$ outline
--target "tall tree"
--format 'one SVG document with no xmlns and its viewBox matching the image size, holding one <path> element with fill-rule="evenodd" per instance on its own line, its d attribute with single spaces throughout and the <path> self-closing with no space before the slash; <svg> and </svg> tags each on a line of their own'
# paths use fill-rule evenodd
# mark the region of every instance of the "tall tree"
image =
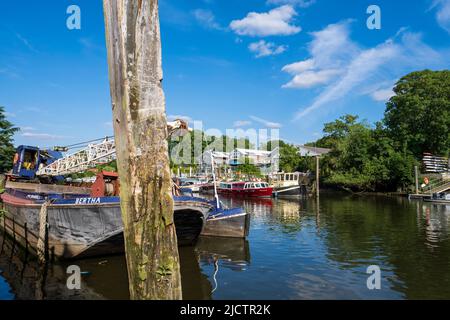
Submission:
<svg viewBox="0 0 450 320">
<path fill-rule="evenodd" d="M 13 136 L 19 129 L 13 126 L 13 124 L 7 120 L 4 107 L 0 106 L 0 173 L 3 173 L 11 169 L 12 167 L 15 150 L 13 143 Z"/>
<path fill-rule="evenodd" d="M 104 0 L 104 7 L 114 128 L 117 154 L 117 161 L 121 184 L 121 204 L 124 229 L 126 253 L 131 299 L 181 299 L 182 296 L 178 249 L 173 214 L 173 201 L 171 191 L 171 177 L 169 163 L 164 93 L 162 87 L 161 41 L 157 0 Z"/>
<path fill-rule="evenodd" d="M 450 70 L 436 71 L 425 70 L 411 73 L 400 79 L 394 88 L 395 96 L 391 98 L 387 105 L 384 122 L 390 133 L 391 138 L 395 140 L 400 148 L 410 150 L 417 158 L 421 157 L 423 152 L 430 152 L 437 155 L 448 155 L 450 148 Z"/>
</svg>

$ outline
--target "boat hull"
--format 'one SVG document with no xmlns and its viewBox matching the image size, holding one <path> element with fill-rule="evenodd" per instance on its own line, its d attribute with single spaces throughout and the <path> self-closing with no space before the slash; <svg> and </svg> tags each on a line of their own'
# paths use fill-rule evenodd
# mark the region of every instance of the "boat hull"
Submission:
<svg viewBox="0 0 450 320">
<path fill-rule="evenodd" d="M 305 191 L 302 192 L 302 189 L 300 185 L 298 185 L 296 186 L 276 187 L 274 188 L 273 195 L 276 197 L 298 197 L 302 195 Z"/>
<path fill-rule="evenodd" d="M 123 225 L 119 198 L 75 198 L 77 199 L 59 200 L 48 207 L 48 250 L 51 255 L 58 258 L 69 259 L 79 257 L 95 256 L 124 253 L 123 234 Z M 6 212 L 4 216 L 2 225 L 6 232 L 22 245 L 32 251 L 36 251 L 39 233 L 39 214 L 42 206 L 30 200 L 18 198 L 4 193 L 2 198 Z M 206 220 L 213 207 L 205 201 L 195 201 L 188 197 L 178 197 L 174 205 L 174 217 L 179 245 L 191 245 L 195 243 L 203 229 Z"/>
<path fill-rule="evenodd" d="M 234 209 L 219 209 L 219 211 L 212 213 L 208 219 L 203 230 L 201 234 L 203 236 L 225 237 L 232 238 L 245 238 L 249 235 L 250 217 L 244 210 L 240 208 Z"/>
<path fill-rule="evenodd" d="M 273 189 L 274 188 L 261 188 L 259 189 L 218 189 L 218 193 L 222 195 L 237 197 L 248 198 L 272 197 Z"/>
</svg>

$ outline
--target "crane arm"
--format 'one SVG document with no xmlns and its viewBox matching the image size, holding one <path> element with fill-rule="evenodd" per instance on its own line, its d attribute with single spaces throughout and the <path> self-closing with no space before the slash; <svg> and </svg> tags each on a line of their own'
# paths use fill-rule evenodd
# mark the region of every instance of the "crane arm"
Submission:
<svg viewBox="0 0 450 320">
<path fill-rule="evenodd" d="M 60 176 L 82 172 L 95 167 L 100 164 L 106 164 L 116 159 L 115 141 L 112 139 L 106 139 L 98 144 L 89 144 L 86 148 L 57 160 L 49 165 L 38 169 L 36 174 L 39 176 Z M 185 134 L 190 130 L 187 123 L 182 120 L 176 120 L 172 122 L 168 122 L 168 128 L 169 136 L 173 135 L 180 136 Z"/>
</svg>

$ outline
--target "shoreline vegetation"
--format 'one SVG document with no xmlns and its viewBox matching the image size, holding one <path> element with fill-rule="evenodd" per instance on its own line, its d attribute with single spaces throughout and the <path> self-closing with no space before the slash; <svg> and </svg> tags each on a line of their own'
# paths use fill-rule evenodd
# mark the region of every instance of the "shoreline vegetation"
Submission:
<svg viewBox="0 0 450 320">
<path fill-rule="evenodd" d="M 347 114 L 334 121 L 324 125 L 322 138 L 306 144 L 307 146 L 331 149 L 331 152 L 320 159 L 322 189 L 345 191 L 351 194 L 360 195 L 365 194 L 404 195 L 414 190 L 414 167 L 419 165 L 424 152 L 448 158 L 450 147 L 450 70 L 436 71 L 425 70 L 410 73 L 399 80 L 393 89 L 394 94 L 386 104 L 386 109 L 382 120 L 372 124 L 354 115 Z M 169 149 L 172 169 L 180 168 L 182 173 L 189 172 L 189 167 L 198 168 L 197 160 L 205 151 L 210 149 L 229 151 L 237 147 L 256 148 L 247 138 L 217 137 L 208 136 L 203 132 L 192 132 L 182 138 L 169 141 Z M 310 157 L 301 157 L 297 146 L 279 140 L 276 144 L 280 149 L 280 170 L 286 172 L 315 172 L 315 159 Z M 18 129 L 6 120 L 4 108 L 0 107 L 0 138 L 4 145 L 0 154 L 0 171 L 5 172 L 11 168 L 11 160 L 14 153 L 12 138 Z M 258 169 L 250 163 L 246 163 L 237 169 L 245 174 L 259 178 Z M 117 166 L 115 162 L 97 168 L 108 171 L 117 171 Z M 73 175 L 72 178 L 96 176 L 93 170 L 80 174 Z M 271 151 L 275 141 L 269 141 L 262 149 Z M 188 149 L 191 154 L 183 163 L 183 151 Z M 200 138 L 202 148 L 193 148 Z M 174 158 L 178 157 L 177 161 L 180 165 L 175 164 Z"/>
</svg>

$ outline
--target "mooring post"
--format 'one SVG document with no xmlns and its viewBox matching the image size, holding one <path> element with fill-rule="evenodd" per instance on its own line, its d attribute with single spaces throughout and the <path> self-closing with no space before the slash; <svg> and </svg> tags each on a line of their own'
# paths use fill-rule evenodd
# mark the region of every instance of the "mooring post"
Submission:
<svg viewBox="0 0 450 320">
<path fill-rule="evenodd" d="M 182 298 L 181 283 L 178 248 L 173 212 L 172 183 L 167 139 L 168 135 L 164 93 L 162 87 L 162 68 L 160 26 L 157 0 L 103 0 L 104 10 L 112 107 L 118 170 L 120 178 L 120 193 L 130 294 L 131 299 L 142 299 L 169 300 Z"/>
<path fill-rule="evenodd" d="M 320 157 L 318 156 L 316 156 L 316 195 L 318 199 L 320 195 Z"/>
</svg>

